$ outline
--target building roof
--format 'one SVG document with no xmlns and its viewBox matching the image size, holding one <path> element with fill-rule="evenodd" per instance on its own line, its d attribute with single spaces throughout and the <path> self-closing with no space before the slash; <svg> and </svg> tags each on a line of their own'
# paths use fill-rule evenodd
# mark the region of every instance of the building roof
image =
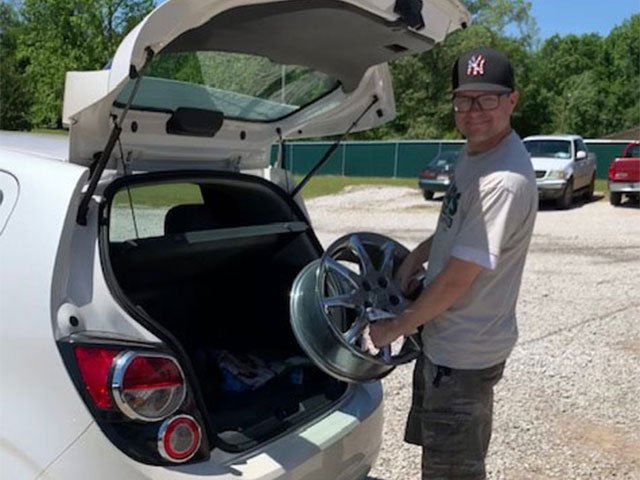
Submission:
<svg viewBox="0 0 640 480">
<path fill-rule="evenodd" d="M 603 137 L 605 139 L 611 139 L 636 141 L 640 140 L 640 125 L 637 125 L 628 129 L 613 133 L 610 134 Z"/>
</svg>

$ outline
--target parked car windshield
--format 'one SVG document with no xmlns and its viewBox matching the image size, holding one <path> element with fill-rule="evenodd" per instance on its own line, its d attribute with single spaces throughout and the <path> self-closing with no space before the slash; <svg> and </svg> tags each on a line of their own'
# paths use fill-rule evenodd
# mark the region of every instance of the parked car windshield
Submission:
<svg viewBox="0 0 640 480">
<path fill-rule="evenodd" d="M 160 53 L 152 60 L 132 104 L 132 109 L 173 112 L 180 107 L 197 108 L 222 112 L 225 117 L 245 120 L 264 121 L 276 120 L 292 113 L 322 97 L 339 86 L 339 81 L 325 74 L 302 66 L 278 64 L 259 56 L 235 53 L 205 51 L 207 52 Z M 130 81 L 115 101 L 116 106 L 124 106 L 135 81 Z"/>
<path fill-rule="evenodd" d="M 555 140 L 529 140 L 524 142 L 524 144 L 531 157 L 541 157 L 550 158 L 567 159 L 571 158 L 571 141 Z"/>
</svg>

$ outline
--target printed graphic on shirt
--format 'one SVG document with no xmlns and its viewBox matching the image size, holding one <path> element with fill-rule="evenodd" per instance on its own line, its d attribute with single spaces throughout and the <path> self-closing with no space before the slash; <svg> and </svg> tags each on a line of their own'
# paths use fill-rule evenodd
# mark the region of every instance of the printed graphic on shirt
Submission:
<svg viewBox="0 0 640 480">
<path fill-rule="evenodd" d="M 452 227 L 454 217 L 458 210 L 459 199 L 461 195 L 457 188 L 455 180 L 454 178 L 444 197 L 440 215 L 440 221 L 443 222 L 447 229 Z"/>
</svg>

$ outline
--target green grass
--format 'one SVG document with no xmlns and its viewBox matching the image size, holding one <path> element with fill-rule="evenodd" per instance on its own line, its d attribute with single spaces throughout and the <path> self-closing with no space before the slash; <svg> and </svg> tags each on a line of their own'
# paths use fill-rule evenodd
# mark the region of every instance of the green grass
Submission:
<svg viewBox="0 0 640 480">
<path fill-rule="evenodd" d="M 595 184 L 595 191 L 603 192 L 604 193 L 607 189 L 607 180 L 605 179 L 596 179 Z"/>
<path fill-rule="evenodd" d="M 348 186 L 357 185 L 376 185 L 399 186 L 418 188 L 418 182 L 417 178 L 397 178 L 375 177 L 353 177 L 331 176 L 317 176 L 312 178 L 302 191 L 303 198 L 308 199 L 320 196 L 333 194 L 337 193 Z M 295 180 L 300 183 L 302 176 L 295 175 Z"/>
<path fill-rule="evenodd" d="M 181 204 L 202 203 L 202 197 L 199 188 L 194 184 L 179 183 L 181 184 L 162 184 L 143 187 L 136 187 L 130 188 L 132 202 L 134 206 L 157 207 L 176 205 Z M 125 189 L 118 192 L 114 199 L 114 206 L 129 206 L 129 192 Z"/>
<path fill-rule="evenodd" d="M 49 134 L 62 135 L 67 136 L 69 133 L 69 131 L 65 129 L 53 129 L 41 128 L 37 128 L 30 131 L 33 133 L 40 133 Z"/>
<path fill-rule="evenodd" d="M 134 187 L 130 189 L 132 201 L 135 206 L 152 207 L 158 207 L 181 204 L 196 203 L 202 203 L 201 193 L 195 184 L 161 184 L 142 187 Z M 417 180 L 408 178 L 355 177 L 319 176 L 311 179 L 302 191 L 304 199 L 337 193 L 347 186 L 354 185 L 381 185 L 404 186 L 417 188 Z M 126 189 L 116 194 L 114 201 L 115 206 L 129 206 L 129 195 Z M 301 180 L 302 176 L 295 176 L 297 183 Z"/>
</svg>

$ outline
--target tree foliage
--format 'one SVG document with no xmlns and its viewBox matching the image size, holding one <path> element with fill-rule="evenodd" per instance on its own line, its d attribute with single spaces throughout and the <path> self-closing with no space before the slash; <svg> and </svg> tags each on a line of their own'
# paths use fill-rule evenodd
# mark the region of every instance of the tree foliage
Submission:
<svg viewBox="0 0 640 480">
<path fill-rule="evenodd" d="M 50 126 L 60 126 L 65 72 L 72 70 L 93 70 L 102 68 L 113 54 L 126 33 L 142 19 L 153 7 L 153 0 L 25 0 L 20 10 L 22 25 L 18 50 L 18 60 L 26 63 L 26 77 L 32 89 L 33 105 L 31 112 L 31 120 L 35 125 Z"/>
<path fill-rule="evenodd" d="M 28 130 L 31 126 L 29 115 L 31 104 L 31 96 L 25 76 L 25 69 L 26 65 L 18 60 L 16 55 L 18 38 L 19 23 L 17 15 L 13 8 L 8 4 L 2 3 L 0 7 L 0 128 L 14 130 Z"/>
<path fill-rule="evenodd" d="M 492 46 L 504 51 L 513 61 L 520 101 L 513 118 L 514 127 L 522 135 L 542 133 L 577 133 L 587 137 L 597 137 L 640 124 L 640 15 L 631 16 L 604 37 L 595 34 L 553 36 L 540 43 L 530 2 L 524 0 L 462 0 L 473 16 L 472 26 L 455 33 L 427 53 L 398 60 L 391 65 L 398 116 L 394 121 L 373 131 L 356 134 L 355 138 L 377 139 L 400 138 L 414 139 L 435 138 L 458 138 L 451 109 L 451 71 L 455 57 L 476 46 Z M 60 126 L 60 121 L 65 72 L 71 70 L 96 70 L 106 64 L 125 35 L 154 5 L 154 0 L 25 0 L 0 3 L 0 127 L 14 129 L 27 129 L 31 126 Z M 267 60 L 247 62 L 241 71 L 223 62 L 231 62 L 238 67 L 233 55 L 199 59 L 193 54 L 175 58 L 154 66 L 154 74 L 162 77 L 194 81 L 208 85 L 234 85 L 240 91 L 250 94 L 260 87 L 261 97 L 282 100 L 281 73 L 273 69 Z M 297 103 L 296 85 L 306 84 L 302 92 L 308 95 L 310 79 L 302 71 L 286 69 L 286 102 Z M 318 78 L 318 93 L 328 87 Z"/>
</svg>

